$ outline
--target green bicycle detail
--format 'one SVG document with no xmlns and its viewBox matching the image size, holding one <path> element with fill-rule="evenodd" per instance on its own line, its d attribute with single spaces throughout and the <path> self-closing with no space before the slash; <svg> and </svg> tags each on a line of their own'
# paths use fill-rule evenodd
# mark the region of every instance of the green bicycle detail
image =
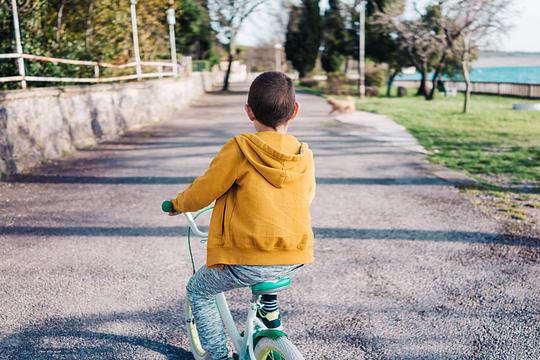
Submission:
<svg viewBox="0 0 540 360">
<path fill-rule="evenodd" d="M 251 287 L 253 295 L 248 312 L 244 330 L 241 334 L 236 326 L 223 293 L 216 295 L 216 304 L 227 333 L 231 340 L 241 360 L 304 360 L 303 356 L 293 343 L 289 339 L 287 334 L 280 330 L 266 328 L 260 319 L 256 317 L 260 296 L 264 294 L 274 294 L 291 286 L 290 277 L 256 284 Z M 192 314 L 190 304 L 186 301 L 184 308 L 184 318 L 187 332 L 193 356 L 197 360 L 209 360 L 210 356 L 201 344 L 195 321 Z M 190 213 L 184 214 L 189 224 L 188 233 L 188 244 L 194 273 L 195 269 L 191 247 L 191 233 L 206 239 L 208 234 L 200 230 L 195 222 L 198 216 L 211 210 L 211 207 L 201 211 L 194 216 Z M 162 210 L 166 212 L 175 211 L 171 202 L 167 201 L 162 204 Z"/>
</svg>

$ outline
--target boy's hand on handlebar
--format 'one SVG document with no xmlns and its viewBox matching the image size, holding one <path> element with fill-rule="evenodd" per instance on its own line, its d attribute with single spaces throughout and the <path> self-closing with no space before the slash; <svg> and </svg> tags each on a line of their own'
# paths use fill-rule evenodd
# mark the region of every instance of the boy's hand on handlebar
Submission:
<svg viewBox="0 0 540 360">
<path fill-rule="evenodd" d="M 170 216 L 175 216 L 180 214 L 180 212 L 177 212 L 174 208 L 172 202 L 168 200 L 167 200 L 163 202 L 161 207 L 163 212 L 167 212 L 169 215 Z"/>
</svg>

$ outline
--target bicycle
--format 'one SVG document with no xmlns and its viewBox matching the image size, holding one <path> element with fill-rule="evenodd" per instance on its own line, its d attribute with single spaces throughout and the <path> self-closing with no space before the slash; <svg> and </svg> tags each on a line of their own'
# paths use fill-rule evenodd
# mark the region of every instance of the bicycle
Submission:
<svg viewBox="0 0 540 360">
<path fill-rule="evenodd" d="M 259 302 L 260 296 L 264 294 L 275 294 L 286 289 L 291 286 L 291 279 L 288 277 L 260 283 L 251 286 L 252 296 L 245 324 L 245 330 L 240 332 L 235 324 L 225 297 L 224 293 L 216 294 L 216 305 L 224 325 L 227 334 L 231 340 L 239 359 L 244 360 L 304 360 L 303 356 L 294 344 L 288 339 L 288 335 L 283 330 L 268 329 L 256 315 L 257 311 L 260 307 Z M 191 312 L 191 307 L 187 299 L 184 305 L 184 318 L 191 349 L 195 360 L 208 360 L 211 356 L 204 350 L 199 338 L 195 320 Z M 198 229 L 195 219 L 213 208 L 208 208 L 201 211 L 194 216 L 190 212 L 183 213 L 188 221 L 188 227 L 187 238 L 193 273 L 196 271 L 191 246 L 191 232 L 201 238 L 201 243 L 206 243 L 209 234 Z M 165 201 L 162 205 L 163 212 L 169 212 L 174 209 L 170 201 Z"/>
</svg>

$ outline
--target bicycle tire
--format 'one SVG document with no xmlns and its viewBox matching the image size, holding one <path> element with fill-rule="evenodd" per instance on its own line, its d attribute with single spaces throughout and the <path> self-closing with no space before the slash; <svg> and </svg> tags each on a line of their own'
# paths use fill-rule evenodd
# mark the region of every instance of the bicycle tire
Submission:
<svg viewBox="0 0 540 360">
<path fill-rule="evenodd" d="M 190 305 L 187 299 L 184 304 L 184 318 L 186 326 L 186 330 L 188 337 L 192 354 L 195 360 L 210 360 L 210 355 L 204 350 L 200 341 L 198 333 L 192 313 Z"/>
<path fill-rule="evenodd" d="M 255 348 L 254 352 L 256 360 L 304 360 L 304 358 L 300 352 L 294 344 L 290 340 L 285 337 L 281 337 L 276 339 L 272 339 L 267 337 L 263 337 L 265 338 L 260 339 Z"/>
</svg>

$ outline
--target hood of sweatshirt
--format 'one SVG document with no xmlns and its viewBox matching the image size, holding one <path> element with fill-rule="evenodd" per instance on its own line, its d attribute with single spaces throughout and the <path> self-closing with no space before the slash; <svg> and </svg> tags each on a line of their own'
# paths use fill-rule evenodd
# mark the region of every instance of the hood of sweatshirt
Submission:
<svg viewBox="0 0 540 360">
<path fill-rule="evenodd" d="M 294 136 L 272 132 L 259 132 L 255 134 L 243 134 L 235 137 L 237 144 L 249 163 L 255 168 L 258 173 L 274 186 L 278 188 L 282 188 L 304 176 L 309 175 L 313 170 L 311 166 L 313 156 L 307 144 L 299 142 Z"/>
</svg>

